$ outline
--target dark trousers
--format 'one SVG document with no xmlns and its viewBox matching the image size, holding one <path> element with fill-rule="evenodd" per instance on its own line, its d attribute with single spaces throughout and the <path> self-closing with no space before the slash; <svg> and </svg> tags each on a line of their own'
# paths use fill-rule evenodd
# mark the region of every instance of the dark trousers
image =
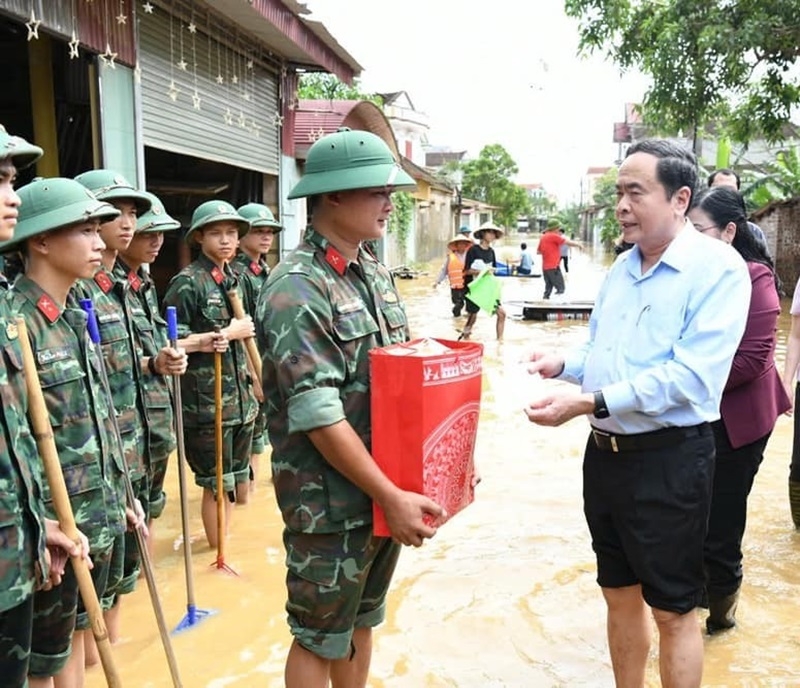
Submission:
<svg viewBox="0 0 800 688">
<path fill-rule="evenodd" d="M 770 433 L 754 442 L 737 449 L 731 447 L 722 420 L 713 424 L 717 453 L 708 528 L 704 549 L 704 563 L 708 596 L 719 599 L 739 590 L 742 579 L 742 541 L 746 526 L 747 500 L 760 465 Z"/>
<path fill-rule="evenodd" d="M 563 294 L 565 290 L 564 278 L 559 266 L 554 269 L 548 270 L 543 270 L 543 275 L 545 286 L 544 299 L 549 299 L 554 287 L 557 294 Z"/>
<path fill-rule="evenodd" d="M 790 469 L 790 480 L 796 482 L 800 482 L 800 415 L 797 411 L 800 407 L 800 384 L 796 384 L 795 389 L 795 411 L 793 414 L 793 426 L 794 430 L 793 439 L 793 446 Z"/>
<path fill-rule="evenodd" d="M 465 298 L 466 288 L 455 289 L 457 288 L 451 288 L 451 300 L 453 305 L 452 312 L 455 317 L 459 316 L 465 304 Z"/>
<path fill-rule="evenodd" d="M 568 255 L 564 255 L 561 257 L 561 261 L 563 261 L 564 269 L 565 273 L 569 271 L 569 257 Z"/>
</svg>

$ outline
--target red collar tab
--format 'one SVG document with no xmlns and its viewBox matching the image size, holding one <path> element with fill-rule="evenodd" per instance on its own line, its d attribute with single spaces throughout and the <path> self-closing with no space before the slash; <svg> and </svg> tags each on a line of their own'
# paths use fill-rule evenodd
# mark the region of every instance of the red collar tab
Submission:
<svg viewBox="0 0 800 688">
<path fill-rule="evenodd" d="M 100 270 L 95 274 L 94 279 L 96 283 L 105 294 L 107 294 L 111 291 L 113 287 L 113 283 L 110 277 L 104 270 Z"/>
<path fill-rule="evenodd" d="M 218 266 L 214 266 L 210 272 L 212 277 L 217 285 L 219 285 L 223 282 L 224 278 L 224 274 L 223 273 Z"/>
<path fill-rule="evenodd" d="M 328 245 L 325 254 L 325 260 L 341 277 L 345 274 L 348 262 L 342 254 L 336 249 L 332 245 Z"/>
<path fill-rule="evenodd" d="M 60 316 L 60 309 L 48 295 L 44 294 L 38 299 L 37 304 L 38 311 L 39 310 L 51 324 Z"/>
<path fill-rule="evenodd" d="M 138 292 L 142 285 L 142 281 L 140 277 L 133 271 L 128 273 L 127 279 L 129 284 L 134 291 Z"/>
<path fill-rule="evenodd" d="M 259 276 L 263 271 L 262 266 L 256 261 L 252 261 L 249 266 L 250 269 L 253 274 Z"/>
</svg>

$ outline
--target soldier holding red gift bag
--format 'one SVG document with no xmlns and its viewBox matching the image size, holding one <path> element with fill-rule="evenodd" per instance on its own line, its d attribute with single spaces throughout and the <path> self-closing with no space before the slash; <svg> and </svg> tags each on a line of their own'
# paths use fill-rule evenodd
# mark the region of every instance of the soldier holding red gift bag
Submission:
<svg viewBox="0 0 800 688">
<path fill-rule="evenodd" d="M 290 191 L 289 198 L 309 197 L 311 225 L 299 246 L 276 267 L 260 296 L 255 319 L 260 349 L 263 354 L 263 384 L 272 454 L 273 482 L 285 525 L 284 540 L 287 556 L 288 621 L 294 638 L 285 667 L 286 688 L 365 688 L 371 659 L 372 629 L 385 617 L 385 600 L 401 544 L 418 546 L 436 533 L 435 524 L 444 511 L 428 497 L 396 488 L 371 457 L 370 382 L 368 353 L 370 349 L 409 340 L 405 311 L 388 270 L 361 247 L 361 242 L 380 238 L 386 230 L 393 190 L 414 187 L 413 179 L 398 166 L 386 144 L 378 136 L 362 131 L 341 130 L 318 140 L 309 150 L 303 179 Z M 377 537 L 372 534 L 372 500 L 382 507 L 393 538 Z"/>
</svg>

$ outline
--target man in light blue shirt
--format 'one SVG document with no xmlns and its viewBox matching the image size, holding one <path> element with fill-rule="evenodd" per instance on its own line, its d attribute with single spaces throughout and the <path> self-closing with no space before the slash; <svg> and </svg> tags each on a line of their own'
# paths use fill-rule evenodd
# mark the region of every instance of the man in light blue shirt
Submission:
<svg viewBox="0 0 800 688">
<path fill-rule="evenodd" d="M 658 626 L 662 685 L 700 686 L 704 649 L 694 609 L 701 603 L 704 588 L 703 549 L 714 469 L 714 438 L 708 422 L 719 419 L 719 402 L 746 322 L 751 286 L 747 267 L 736 251 L 695 231 L 685 218 L 698 177 L 694 154 L 666 141 L 653 139 L 632 145 L 618 172 L 616 212 L 624 240 L 636 246 L 618 257 L 600 290 L 590 322 L 587 345 L 566 355 L 533 353 L 529 371 L 578 383 L 582 390 L 561 390 L 531 403 L 526 412 L 532 422 L 553 427 L 585 413 L 593 426 L 584 457 L 584 509 L 597 559 L 598 579 L 607 604 L 609 645 L 616 685 L 643 685 L 650 642 L 649 606 Z"/>
</svg>

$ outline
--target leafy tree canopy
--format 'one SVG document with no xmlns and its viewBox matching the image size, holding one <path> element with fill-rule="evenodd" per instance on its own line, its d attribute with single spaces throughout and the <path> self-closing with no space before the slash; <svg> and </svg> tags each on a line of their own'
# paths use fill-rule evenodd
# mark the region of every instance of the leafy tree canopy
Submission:
<svg viewBox="0 0 800 688">
<path fill-rule="evenodd" d="M 463 175 L 462 192 L 465 197 L 481 201 L 498 207 L 494 214 L 496 222 L 506 227 L 515 228 L 518 216 L 530 214 L 530 201 L 524 189 L 510 179 L 519 171 L 517 165 L 508 152 L 500 144 L 490 144 L 482 149 L 477 159 L 471 160 L 463 165 Z"/>
<path fill-rule="evenodd" d="M 362 91 L 357 80 L 350 86 L 339 80 L 335 75 L 321 72 L 309 72 L 300 75 L 297 93 L 298 99 L 345 100 L 368 100 L 382 108 L 382 98 L 376 94 L 369 94 Z"/>
<path fill-rule="evenodd" d="M 598 207 L 598 220 L 600 224 L 600 239 L 608 247 L 620 232 L 619 224 L 615 216 L 617 203 L 616 186 L 618 171 L 617 167 L 612 167 L 597 180 L 593 200 L 594 205 Z"/>
<path fill-rule="evenodd" d="M 789 120 L 792 107 L 800 102 L 800 81 L 792 69 L 800 50 L 800 2 L 791 0 L 565 0 L 565 13 L 579 20 L 580 48 L 583 52 L 602 50 L 624 70 L 635 67 L 651 77 L 653 82 L 643 102 L 644 120 L 664 132 L 690 132 L 710 122 L 726 122 L 733 138 L 745 143 L 760 135 L 772 142 L 782 139 L 782 128 Z"/>
</svg>

